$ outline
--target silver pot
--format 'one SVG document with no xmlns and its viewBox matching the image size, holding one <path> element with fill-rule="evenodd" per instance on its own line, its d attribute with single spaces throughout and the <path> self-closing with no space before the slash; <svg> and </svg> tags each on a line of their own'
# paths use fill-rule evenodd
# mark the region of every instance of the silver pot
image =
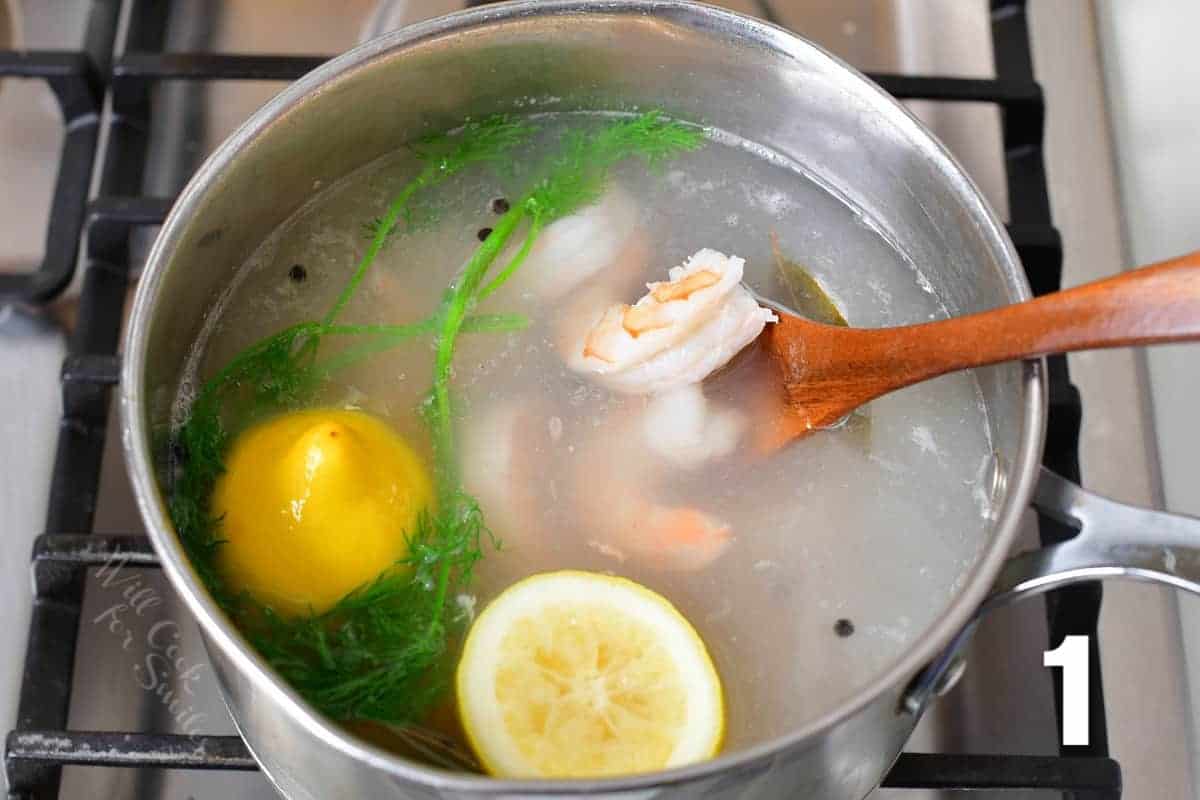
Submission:
<svg viewBox="0 0 1200 800">
<path fill-rule="evenodd" d="M 456 126 L 467 116 L 520 108 L 541 110 L 663 108 L 675 116 L 722 128 L 801 161 L 871 214 L 922 270 L 952 313 L 967 313 L 1029 298 L 1029 289 L 1006 233 L 973 184 L 939 143 L 895 101 L 842 62 L 790 33 L 742 16 L 680 1 L 517 2 L 436 19 L 370 42 L 310 73 L 264 106 L 203 165 L 181 195 L 150 255 L 128 327 L 121 390 L 124 445 L 140 508 L 168 576 L 198 620 L 233 717 L 269 778 L 290 798 L 370 797 L 423 798 L 597 796 L 631 798 L 861 798 L 879 784 L 973 627 L 981 608 L 1073 581 L 1124 575 L 1200 590 L 1200 521 L 1116 505 L 1039 471 L 1046 403 L 1043 363 L 1008 364 L 978 372 L 1002 465 L 993 531 L 954 601 L 887 672 L 833 711 L 779 738 L 702 764 L 651 775 L 600 781 L 514 782 L 443 772 L 417 765 L 362 742 L 314 712 L 268 668 L 218 609 L 185 556 L 172 527 L 157 475 L 162 454 L 156 452 L 189 347 L 236 266 L 322 182 L 333 181 L 423 132 Z M 1050 513 L 1076 521 L 1084 530 L 1072 542 L 1004 563 L 1020 517 L 1031 500 Z"/>
</svg>

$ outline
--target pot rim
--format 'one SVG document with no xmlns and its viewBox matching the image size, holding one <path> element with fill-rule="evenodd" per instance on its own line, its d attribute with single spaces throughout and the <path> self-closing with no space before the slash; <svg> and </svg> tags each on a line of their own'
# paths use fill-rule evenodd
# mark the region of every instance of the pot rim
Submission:
<svg viewBox="0 0 1200 800">
<path fill-rule="evenodd" d="M 1028 282 L 1005 229 L 957 160 L 908 110 L 852 66 L 796 34 L 761 20 L 689 0 L 519 0 L 463 11 L 402 28 L 359 45 L 295 81 L 259 109 L 209 156 L 183 189 L 154 242 L 135 297 L 125 338 L 120 384 L 121 431 L 127 469 L 143 520 L 167 575 L 202 628 L 206 641 L 212 643 L 295 723 L 349 757 L 400 778 L 447 791 L 525 795 L 606 793 L 644 789 L 694 781 L 771 759 L 781 752 L 804 747 L 889 692 L 902 688 L 948 645 L 980 606 L 1007 555 L 1036 482 L 1043 441 L 1046 405 L 1043 361 L 1025 361 L 1022 383 L 1026 393 L 1019 447 L 1008 476 L 1009 492 L 990 532 L 986 550 L 970 570 L 957 597 L 891 667 L 832 710 L 783 735 L 699 764 L 627 777 L 574 780 L 508 780 L 442 770 L 407 760 L 353 736 L 312 708 L 263 661 L 234 626 L 228 623 L 184 554 L 171 522 L 152 467 L 142 381 L 150 326 L 164 277 L 179 241 L 204 193 L 248 144 L 279 119 L 304 104 L 306 97 L 359 70 L 424 40 L 515 18 L 540 16 L 671 13 L 675 21 L 719 23 L 762 46 L 787 54 L 807 50 L 863 84 L 864 96 L 890 111 L 888 123 L 902 125 L 928 156 L 941 162 L 941 169 L 967 203 L 973 221 L 998 254 L 1005 281 L 1017 300 L 1031 298 Z"/>
</svg>

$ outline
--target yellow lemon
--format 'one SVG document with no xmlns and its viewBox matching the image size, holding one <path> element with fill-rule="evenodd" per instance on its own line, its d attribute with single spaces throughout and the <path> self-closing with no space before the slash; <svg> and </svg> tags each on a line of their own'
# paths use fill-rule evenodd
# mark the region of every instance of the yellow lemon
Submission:
<svg viewBox="0 0 1200 800">
<path fill-rule="evenodd" d="M 469 632 L 457 673 L 457 695 L 465 732 L 485 769 L 497 776 L 564 778 L 624 775 L 659 770 L 711 758 L 717 753 L 723 738 L 724 714 L 721 684 L 707 650 L 695 630 L 665 598 L 629 580 L 588 572 L 564 571 L 531 576 L 506 590 L 483 611 Z"/>
<path fill-rule="evenodd" d="M 430 479 L 417 454 L 383 421 L 363 411 L 316 409 L 279 415 L 247 430 L 236 439 L 226 460 L 226 471 L 214 488 L 213 512 L 222 518 L 220 533 L 225 542 L 218 550 L 218 568 L 235 589 L 245 589 L 281 614 L 294 615 L 311 609 L 319 614 L 353 589 L 369 582 L 406 554 L 406 537 L 433 496 Z"/>
</svg>

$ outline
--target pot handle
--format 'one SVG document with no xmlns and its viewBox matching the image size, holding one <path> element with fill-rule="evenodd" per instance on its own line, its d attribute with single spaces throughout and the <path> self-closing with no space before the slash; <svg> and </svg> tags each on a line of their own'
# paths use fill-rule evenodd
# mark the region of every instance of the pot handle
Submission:
<svg viewBox="0 0 1200 800">
<path fill-rule="evenodd" d="M 1014 556 L 1005 563 L 987 599 L 939 657 L 914 678 L 902 698 L 901 710 L 918 716 L 957 669 L 963 649 L 977 625 L 989 610 L 1071 584 L 1108 578 L 1127 578 L 1161 583 L 1200 594 L 1200 518 L 1123 504 L 1089 492 L 1042 466 L 1032 505 L 1043 513 L 1080 531 L 1075 537 L 1064 542 Z"/>
</svg>

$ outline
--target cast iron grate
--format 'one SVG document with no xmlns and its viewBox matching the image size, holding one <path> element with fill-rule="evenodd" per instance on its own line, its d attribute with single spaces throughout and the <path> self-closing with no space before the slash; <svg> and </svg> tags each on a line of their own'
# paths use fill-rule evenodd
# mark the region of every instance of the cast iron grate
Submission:
<svg viewBox="0 0 1200 800">
<path fill-rule="evenodd" d="M 118 345 L 125 294 L 131 279 L 130 236 L 136 229 L 160 224 L 172 200 L 141 194 L 152 86 L 163 81 L 294 80 L 324 60 L 320 57 L 162 52 L 168 4 L 134 0 L 123 55 L 113 55 L 120 0 L 93 0 L 83 50 L 76 52 L 0 52 L 0 76 L 46 80 L 58 98 L 66 130 L 42 264 L 26 276 L 0 276 L 0 302 L 45 303 L 59 295 L 82 268 L 78 319 L 62 369 L 63 408 L 45 532 L 36 539 L 33 555 L 34 601 L 16 729 L 6 737 L 5 766 L 10 798 L 56 798 L 65 765 L 254 771 L 257 767 L 237 736 L 189 736 L 143 732 L 95 732 L 66 730 L 85 570 L 123 553 L 135 565 L 159 564 L 145 537 L 91 534 L 111 392 L 119 377 Z M 992 0 L 991 13 L 997 77 L 993 79 L 872 75 L 883 87 L 901 99 L 992 102 L 1001 108 L 1012 221 L 1009 230 L 1037 294 L 1059 288 L 1062 246 L 1051 220 L 1042 152 L 1044 101 L 1033 75 L 1025 0 Z M 1116 800 L 1121 794 L 1120 766 L 1108 756 L 1098 657 L 1091 654 L 1091 746 L 1065 749 L 1062 756 L 903 754 L 884 781 L 887 787 L 970 790 L 1043 789 L 1081 800 Z M 1050 359 L 1050 411 L 1046 463 L 1074 481 L 1079 479 L 1078 442 L 1081 405 L 1062 358 Z M 1094 648 L 1101 589 L 1087 586 L 1053 593 L 1047 605 L 1052 646 L 1069 634 L 1089 634 Z M 1070 530 L 1043 518 L 1040 532 L 1047 543 L 1071 536 Z M 94 199 L 87 201 L 93 162 L 102 163 Z M 101 114 L 107 96 L 111 114 Z M 99 153 L 102 125 L 107 135 Z"/>
</svg>

